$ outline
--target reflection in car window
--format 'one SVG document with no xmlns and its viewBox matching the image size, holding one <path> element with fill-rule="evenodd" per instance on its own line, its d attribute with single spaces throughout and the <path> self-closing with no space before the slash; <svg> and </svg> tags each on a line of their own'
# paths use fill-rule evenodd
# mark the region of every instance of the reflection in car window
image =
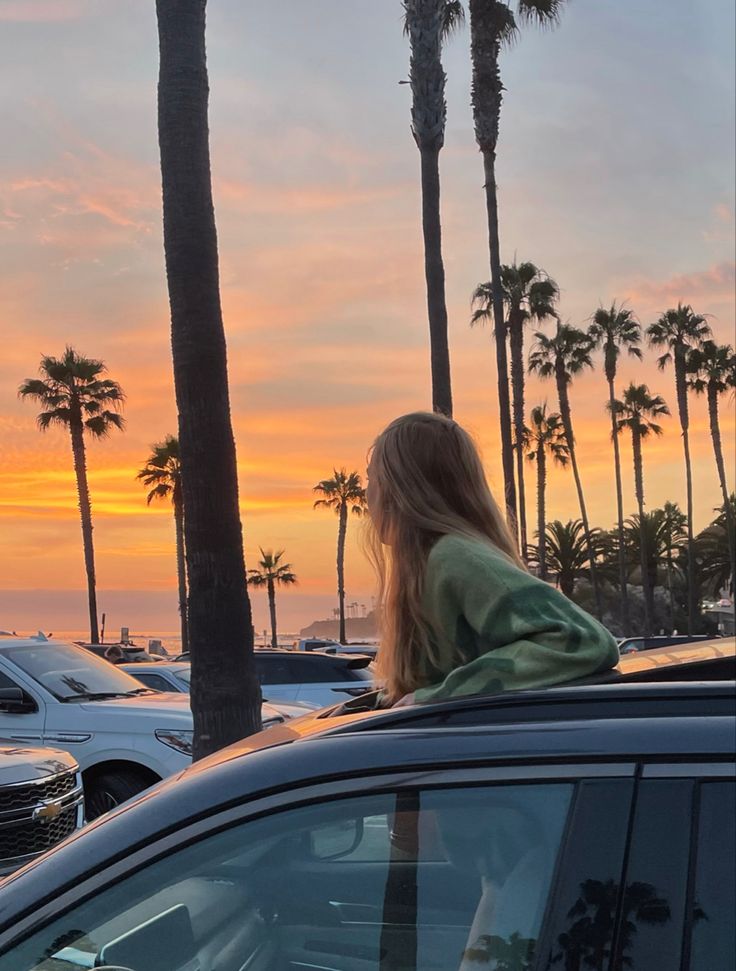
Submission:
<svg viewBox="0 0 736 971">
<path fill-rule="evenodd" d="M 637 800 L 634 826 L 619 926 L 618 953 L 614 968 L 680 968 L 685 916 L 685 899 L 688 877 L 690 835 L 692 824 L 692 797 L 693 783 L 689 780 L 648 780 L 641 784 Z"/>
<path fill-rule="evenodd" d="M 736 836 L 734 829 L 736 814 L 736 782 L 708 782 L 701 785 L 694 894 L 690 910 L 692 924 L 691 971 L 711 971 L 736 967 Z"/>
<path fill-rule="evenodd" d="M 234 827 L 172 854 L 101 890 L 0 957 L 0 971 L 58 971 L 111 964 L 136 970 L 181 971 L 189 966 L 235 970 L 249 966 L 268 969 L 319 967 L 353 971 L 380 971 L 389 965 L 407 971 L 473 971 L 479 967 L 500 968 L 512 952 L 523 956 L 522 969 L 533 959 L 574 786 L 570 784 L 535 784 L 401 792 L 350 798 L 289 810 Z"/>
</svg>

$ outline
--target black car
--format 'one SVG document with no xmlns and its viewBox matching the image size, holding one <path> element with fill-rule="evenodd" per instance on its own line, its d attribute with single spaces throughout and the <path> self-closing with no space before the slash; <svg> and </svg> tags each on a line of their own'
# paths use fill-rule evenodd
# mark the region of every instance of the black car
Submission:
<svg viewBox="0 0 736 971">
<path fill-rule="evenodd" d="M 367 712 L 365 697 L 268 731 L 210 757 L 103 818 L 0 886 L 0 971 L 68 971 L 92 967 L 116 971 L 423 971 L 726 971 L 736 966 L 734 842 L 736 807 L 734 643 L 722 640 L 688 648 L 634 655 L 597 683 Z"/>
</svg>

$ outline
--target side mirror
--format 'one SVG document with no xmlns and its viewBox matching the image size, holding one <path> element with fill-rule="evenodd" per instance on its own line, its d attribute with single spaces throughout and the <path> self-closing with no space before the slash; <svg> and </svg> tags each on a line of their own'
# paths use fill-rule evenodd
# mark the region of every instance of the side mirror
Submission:
<svg viewBox="0 0 736 971">
<path fill-rule="evenodd" d="M 8 688 L 0 688 L 0 710 L 9 713 L 20 713 L 31 712 L 37 710 L 35 702 L 18 687 L 10 687 Z"/>
<path fill-rule="evenodd" d="M 350 819 L 332 822 L 313 828 L 307 835 L 309 856 L 315 860 L 334 860 L 347 856 L 355 850 L 362 841 L 364 833 L 364 822 L 362 818 L 350 818 Z"/>
</svg>

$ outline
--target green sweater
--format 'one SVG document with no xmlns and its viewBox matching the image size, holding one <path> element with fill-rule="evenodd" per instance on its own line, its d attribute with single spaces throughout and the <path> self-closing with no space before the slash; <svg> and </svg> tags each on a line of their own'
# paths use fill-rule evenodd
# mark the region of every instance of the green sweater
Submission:
<svg viewBox="0 0 736 971">
<path fill-rule="evenodd" d="M 551 586 L 514 565 L 507 557 L 484 542 L 449 534 L 438 540 L 428 556 L 422 601 L 440 661 L 436 667 L 428 662 L 415 695 L 418 701 L 437 700 L 453 696 L 541 687 L 561 683 L 610 669 L 618 662 L 619 654 L 614 637 L 593 618 Z M 466 661 L 458 665 L 457 650 Z"/>
</svg>

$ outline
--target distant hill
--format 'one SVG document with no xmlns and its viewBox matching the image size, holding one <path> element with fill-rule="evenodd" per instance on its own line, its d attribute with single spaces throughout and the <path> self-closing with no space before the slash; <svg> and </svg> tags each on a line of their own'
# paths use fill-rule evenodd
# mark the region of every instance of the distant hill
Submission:
<svg viewBox="0 0 736 971">
<path fill-rule="evenodd" d="M 378 637 L 377 620 L 374 612 L 370 612 L 366 617 L 354 618 L 346 618 L 346 636 L 348 641 L 374 639 Z M 337 619 L 317 620 L 300 630 L 300 637 L 319 637 L 337 639 L 339 634 L 339 623 Z"/>
</svg>

